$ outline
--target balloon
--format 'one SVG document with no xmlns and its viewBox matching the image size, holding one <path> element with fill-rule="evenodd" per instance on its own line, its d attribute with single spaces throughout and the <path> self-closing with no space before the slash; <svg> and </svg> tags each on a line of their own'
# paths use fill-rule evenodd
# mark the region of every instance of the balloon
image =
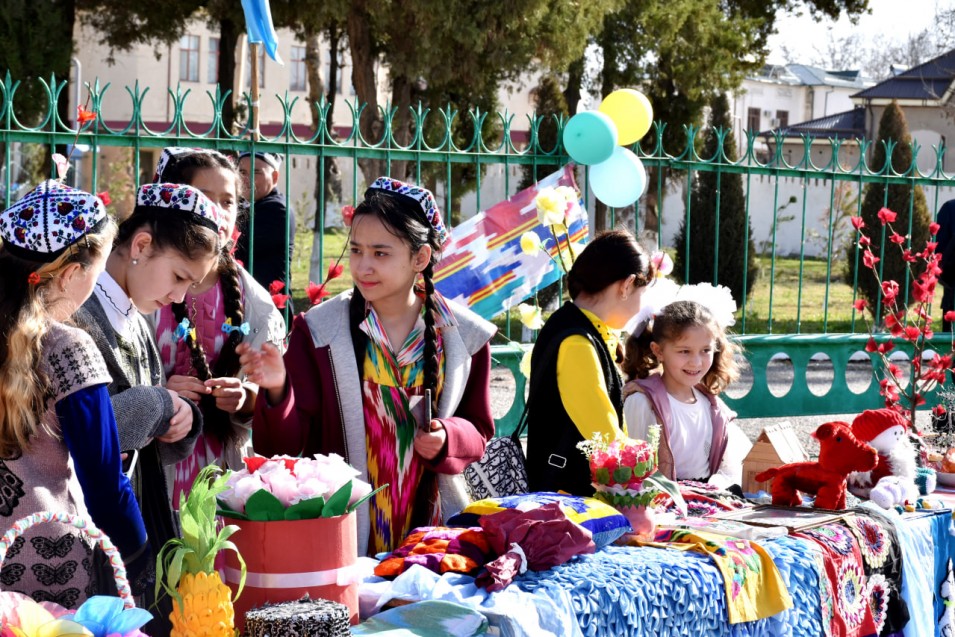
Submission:
<svg viewBox="0 0 955 637">
<path fill-rule="evenodd" d="M 611 158 L 591 167 L 589 171 L 589 186 L 596 197 L 605 204 L 616 208 L 628 206 L 636 201 L 644 193 L 647 183 L 647 176 L 641 160 L 631 151 L 621 146 L 616 146 Z"/>
<path fill-rule="evenodd" d="M 563 131 L 563 141 L 566 152 L 572 159 L 580 164 L 587 165 L 597 164 L 609 158 L 617 144 L 617 131 L 613 121 L 606 115 L 597 111 L 585 111 L 576 114 L 569 120 Z"/>
<path fill-rule="evenodd" d="M 652 106 L 646 96 L 634 89 L 620 89 L 613 92 L 602 101 L 599 107 L 599 111 L 609 116 L 616 126 L 618 133 L 618 144 L 623 145 L 630 145 L 640 140 L 649 130 L 652 122 L 653 114 Z"/>
</svg>

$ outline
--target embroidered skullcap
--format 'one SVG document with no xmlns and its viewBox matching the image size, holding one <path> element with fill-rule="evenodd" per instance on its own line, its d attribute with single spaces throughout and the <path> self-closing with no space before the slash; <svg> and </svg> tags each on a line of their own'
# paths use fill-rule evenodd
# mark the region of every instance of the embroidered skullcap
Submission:
<svg viewBox="0 0 955 637">
<path fill-rule="evenodd" d="M 52 262 L 68 248 L 90 232 L 94 232 L 107 216 L 105 206 L 99 197 L 71 187 L 55 180 L 46 180 L 0 215 L 0 230 L 6 249 L 16 256 L 42 262 Z"/>
<path fill-rule="evenodd" d="M 141 186 L 137 194 L 136 207 L 152 208 L 188 214 L 194 218 L 195 222 L 205 226 L 218 233 L 225 232 L 226 217 L 218 206 L 209 199 L 199 190 L 188 185 L 164 183 L 152 183 Z"/>
<path fill-rule="evenodd" d="M 224 157 L 219 151 L 211 149 L 172 146 L 163 148 L 157 165 L 153 180 L 156 183 L 161 183 L 165 181 L 164 175 L 168 167 L 173 164 L 184 156 L 196 153 L 202 153 L 216 155 Z"/>
<path fill-rule="evenodd" d="M 439 245 L 444 245 L 450 237 L 450 232 L 444 224 L 441 213 L 436 204 L 435 199 L 431 191 L 423 187 L 407 183 L 388 177 L 378 177 L 364 194 L 368 196 L 372 190 L 376 190 L 403 197 L 412 200 L 422 211 L 425 218 L 435 231 Z"/>
<path fill-rule="evenodd" d="M 256 161 L 263 161 L 271 167 L 276 170 L 280 169 L 282 162 L 282 156 L 274 153 L 259 151 L 254 153 Z M 239 159 L 250 157 L 249 156 L 253 153 L 247 152 L 243 152 L 239 154 Z"/>
</svg>

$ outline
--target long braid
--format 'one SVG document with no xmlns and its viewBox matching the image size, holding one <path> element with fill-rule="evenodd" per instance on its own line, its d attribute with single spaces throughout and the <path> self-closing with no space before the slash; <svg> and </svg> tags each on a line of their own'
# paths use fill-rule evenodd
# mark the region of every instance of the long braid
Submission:
<svg viewBox="0 0 955 637">
<path fill-rule="evenodd" d="M 193 336 L 193 330 L 190 328 L 185 336 L 184 341 L 189 349 L 191 358 L 191 363 L 197 374 L 197 379 L 204 381 L 210 379 L 212 376 L 201 341 Z M 187 316 L 185 303 L 173 303 L 171 307 L 177 324 L 181 323 L 184 318 L 188 318 Z"/>
<path fill-rule="evenodd" d="M 219 281 L 221 287 L 226 317 L 230 319 L 233 326 L 240 326 L 244 321 L 244 312 L 238 266 L 234 258 L 224 250 L 221 256 L 218 269 Z M 233 330 L 224 341 L 214 368 L 215 377 L 233 377 L 237 375 L 241 367 L 235 348 L 244 340 L 243 333 Z"/>
<path fill-rule="evenodd" d="M 432 398 L 432 408 L 435 413 L 437 409 L 440 366 L 437 348 L 437 331 L 435 326 L 437 313 L 437 307 L 434 297 L 434 288 L 433 279 L 434 259 L 432 258 L 422 272 L 425 291 L 424 304 L 425 308 L 424 321 L 425 325 L 424 336 L 424 383 L 425 389 L 430 389 Z"/>
</svg>

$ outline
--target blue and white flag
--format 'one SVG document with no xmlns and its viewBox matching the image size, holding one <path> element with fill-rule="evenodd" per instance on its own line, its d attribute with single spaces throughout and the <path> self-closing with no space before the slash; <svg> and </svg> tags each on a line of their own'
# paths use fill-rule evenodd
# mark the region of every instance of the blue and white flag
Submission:
<svg viewBox="0 0 955 637">
<path fill-rule="evenodd" d="M 269 0 L 241 0 L 246 22 L 248 39 L 250 43 L 261 43 L 270 57 L 279 64 L 284 65 L 277 49 L 278 45 L 277 35 L 273 25 Z"/>
</svg>

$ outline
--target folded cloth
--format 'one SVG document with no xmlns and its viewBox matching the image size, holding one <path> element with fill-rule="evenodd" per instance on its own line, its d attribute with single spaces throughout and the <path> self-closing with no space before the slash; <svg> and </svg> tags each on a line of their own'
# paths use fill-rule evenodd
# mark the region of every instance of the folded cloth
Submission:
<svg viewBox="0 0 955 637">
<path fill-rule="evenodd" d="M 630 544 L 698 552 L 708 555 L 721 573 L 724 583 L 729 624 L 753 621 L 771 616 L 794 606 L 784 581 L 771 557 L 764 548 L 755 542 L 701 531 L 676 529 L 662 529 L 657 532 L 654 542 L 641 542 L 633 539 Z"/>
<path fill-rule="evenodd" d="M 352 627 L 352 635 L 386 635 L 390 637 L 450 637 L 454 636 L 467 637 L 485 634 L 488 629 L 488 621 L 481 612 L 462 605 L 445 601 L 433 600 L 404 605 L 384 611 L 357 626 Z"/>
</svg>

